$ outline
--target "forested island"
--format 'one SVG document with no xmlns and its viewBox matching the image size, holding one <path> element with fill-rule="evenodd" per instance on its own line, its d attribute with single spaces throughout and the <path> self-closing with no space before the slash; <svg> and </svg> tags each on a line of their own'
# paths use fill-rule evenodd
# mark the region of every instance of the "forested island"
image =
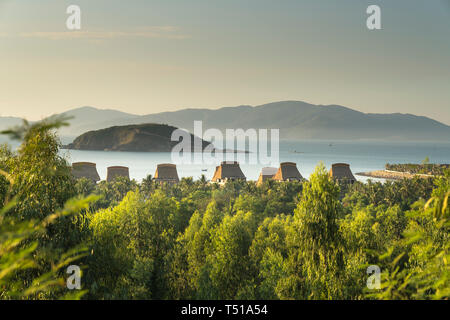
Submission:
<svg viewBox="0 0 450 320">
<path fill-rule="evenodd" d="M 149 152 L 171 152 L 173 148 L 180 141 L 171 141 L 172 133 L 179 128 L 167 125 L 150 123 L 151 124 L 145 124 L 121 126 L 115 126 L 99 130 L 91 131 L 85 133 L 76 138 L 72 143 L 62 147 L 67 149 L 82 150 L 111 151 Z M 192 146 L 197 145 L 193 142 L 197 139 L 202 151 L 210 143 L 190 134 Z"/>
<path fill-rule="evenodd" d="M 61 146 L 57 136 L 50 130 L 59 123 L 37 123 L 8 133 L 23 142 L 16 152 L 4 145 L 0 149 L 0 299 L 330 299 L 450 299 L 449 235 L 450 225 L 449 220 L 450 170 L 438 177 L 425 179 L 415 178 L 383 183 L 377 182 L 342 184 L 331 179 L 322 163 L 306 181 L 278 182 L 269 179 L 259 186 L 250 181 L 227 182 L 224 186 L 209 183 L 205 178 L 195 181 L 191 178 L 184 178 L 177 184 L 156 183 L 151 176 L 139 183 L 123 178 L 97 184 L 87 179 L 74 180 L 69 162 L 58 153 Z M 68 290 L 66 286 L 68 265 L 77 265 L 82 269 L 81 290 Z M 381 288 L 372 290 L 367 287 L 367 268 L 371 264 L 381 269 Z"/>
</svg>

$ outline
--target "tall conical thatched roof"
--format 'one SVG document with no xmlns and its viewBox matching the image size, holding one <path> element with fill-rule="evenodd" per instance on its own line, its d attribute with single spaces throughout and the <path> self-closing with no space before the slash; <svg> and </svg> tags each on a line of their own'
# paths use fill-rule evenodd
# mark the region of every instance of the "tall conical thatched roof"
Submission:
<svg viewBox="0 0 450 320">
<path fill-rule="evenodd" d="M 85 178 L 90 179 L 95 182 L 96 182 L 100 181 L 100 177 L 97 171 L 95 163 L 87 162 L 77 162 L 72 164 L 72 174 L 76 179 Z"/>
<path fill-rule="evenodd" d="M 337 163 L 333 164 L 329 174 L 331 175 L 329 176 L 336 180 L 342 180 L 340 181 L 346 180 L 352 183 L 356 181 L 356 179 L 350 169 L 350 165 L 345 163 Z"/>
<path fill-rule="evenodd" d="M 241 169 L 238 162 L 222 162 L 220 166 L 216 167 L 216 170 L 212 179 L 212 182 L 223 182 L 226 180 L 236 180 L 240 179 L 245 180 L 246 178 Z"/>
<path fill-rule="evenodd" d="M 115 180 L 118 177 L 124 177 L 128 179 L 130 179 L 129 176 L 129 169 L 128 167 L 118 166 L 107 167 L 107 182 L 111 182 Z"/>
<path fill-rule="evenodd" d="M 280 167 L 277 172 L 274 176 L 273 179 L 277 181 L 291 181 L 295 180 L 298 181 L 303 180 L 303 178 L 299 171 L 298 171 L 296 163 L 290 162 L 285 162 L 280 164 Z"/>
<path fill-rule="evenodd" d="M 157 167 L 154 177 L 154 180 L 162 182 L 167 182 L 178 183 L 179 181 L 178 173 L 177 172 L 176 165 L 172 164 L 158 164 Z"/>
<path fill-rule="evenodd" d="M 275 174 L 276 174 L 278 169 L 276 168 L 270 167 L 266 167 L 264 168 L 263 168 L 257 182 L 258 185 L 262 184 L 265 181 L 269 179 L 272 179 Z"/>
</svg>

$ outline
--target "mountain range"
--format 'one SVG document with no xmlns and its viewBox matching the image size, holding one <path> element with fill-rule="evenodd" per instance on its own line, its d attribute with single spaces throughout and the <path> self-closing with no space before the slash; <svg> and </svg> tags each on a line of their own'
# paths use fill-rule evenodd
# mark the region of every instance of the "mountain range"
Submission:
<svg viewBox="0 0 450 320">
<path fill-rule="evenodd" d="M 450 126 L 426 117 L 399 113 L 386 114 L 364 113 L 340 105 L 315 105 L 299 101 L 282 101 L 256 106 L 245 106 L 227 107 L 219 109 L 187 109 L 171 112 L 167 112 L 144 115 L 137 115 L 120 111 L 83 107 L 64 112 L 61 116 L 71 117 L 70 126 L 60 129 L 60 133 L 63 143 L 70 143 L 76 137 L 88 131 L 101 129 L 116 126 L 151 123 L 166 124 L 185 129 L 192 132 L 194 121 L 199 120 L 203 121 L 203 130 L 210 128 L 216 128 L 221 130 L 242 128 L 243 129 L 280 129 L 280 138 L 284 140 L 300 140 L 309 139 L 332 140 L 362 140 L 417 141 L 450 141 Z M 21 122 L 19 118 L 0 118 L 0 131 Z"/>
</svg>

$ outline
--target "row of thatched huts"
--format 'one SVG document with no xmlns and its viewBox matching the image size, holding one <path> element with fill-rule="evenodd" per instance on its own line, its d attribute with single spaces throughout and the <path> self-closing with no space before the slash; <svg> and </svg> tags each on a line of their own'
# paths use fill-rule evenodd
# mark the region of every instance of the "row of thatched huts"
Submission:
<svg viewBox="0 0 450 320">
<path fill-rule="evenodd" d="M 279 168 L 268 167 L 263 168 L 259 177 L 257 183 L 260 184 L 267 180 L 282 181 L 302 181 L 304 179 L 297 167 L 296 163 L 290 162 L 285 162 L 280 164 Z M 217 166 L 213 177 L 212 182 L 223 184 L 228 181 L 239 180 L 245 180 L 246 178 L 241 169 L 238 162 L 222 162 L 220 166 Z M 353 184 L 356 180 L 350 168 L 349 164 L 341 163 L 333 164 L 329 174 L 334 179 L 340 181 L 345 181 Z"/>
<path fill-rule="evenodd" d="M 72 174 L 76 179 L 85 178 L 89 179 L 95 182 L 97 182 L 101 180 L 96 168 L 96 164 L 89 162 L 77 162 L 72 164 Z M 112 166 L 107 168 L 107 181 L 110 182 L 119 177 L 124 177 L 129 179 L 129 168 L 121 166 Z"/>
<path fill-rule="evenodd" d="M 258 180 L 258 184 L 262 184 L 265 181 L 270 179 L 276 181 L 300 181 L 304 180 L 297 167 L 296 163 L 290 162 L 285 162 L 280 164 L 280 168 L 275 168 L 269 167 L 263 168 Z M 337 163 L 332 165 L 329 174 L 335 180 L 343 182 L 354 183 L 356 180 L 350 168 L 350 165 L 345 163 Z"/>
<path fill-rule="evenodd" d="M 275 168 L 269 167 L 263 168 L 257 183 L 260 184 L 267 180 L 282 181 L 300 181 L 304 180 L 297 167 L 296 163 L 290 162 L 285 162 L 280 164 L 280 168 Z M 221 165 L 216 167 L 215 172 L 211 181 L 215 183 L 224 184 L 228 181 L 241 180 L 247 180 L 242 171 L 238 162 L 222 162 Z M 101 181 L 97 171 L 95 163 L 85 162 L 72 163 L 72 172 L 75 178 L 88 178 L 95 182 Z M 153 179 L 158 182 L 179 183 L 179 178 L 175 164 L 158 164 L 157 168 Z M 336 180 L 341 181 L 346 181 L 353 184 L 356 180 L 350 168 L 349 164 L 341 163 L 337 163 L 332 165 L 329 175 Z M 128 167 L 117 166 L 107 167 L 107 181 L 110 182 L 119 177 L 124 177 L 129 179 L 129 171 Z"/>
<path fill-rule="evenodd" d="M 72 164 L 72 174 L 76 179 L 85 178 L 89 179 L 95 182 L 100 181 L 100 177 L 97 171 L 95 163 L 85 162 L 77 162 Z M 159 164 L 157 167 L 154 178 L 155 181 L 176 183 L 180 181 L 176 169 L 176 165 L 170 164 Z M 107 168 L 107 182 L 111 182 L 119 177 L 123 177 L 130 180 L 129 172 L 129 168 L 121 166 L 112 166 Z"/>
</svg>

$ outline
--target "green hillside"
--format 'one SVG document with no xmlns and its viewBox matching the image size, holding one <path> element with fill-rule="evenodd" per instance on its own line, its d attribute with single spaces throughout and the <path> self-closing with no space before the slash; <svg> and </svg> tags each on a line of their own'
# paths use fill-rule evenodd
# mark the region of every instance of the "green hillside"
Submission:
<svg viewBox="0 0 450 320">
<path fill-rule="evenodd" d="M 158 124 L 143 124 L 139 125 L 117 126 L 85 133 L 78 137 L 70 144 L 66 146 L 67 149 L 86 150 L 119 151 L 144 152 L 170 152 L 174 146 L 179 142 L 177 141 L 171 141 L 171 136 L 176 127 Z M 204 147 L 210 143 L 202 140 L 202 146 Z M 192 142 L 197 138 L 191 135 Z"/>
</svg>

